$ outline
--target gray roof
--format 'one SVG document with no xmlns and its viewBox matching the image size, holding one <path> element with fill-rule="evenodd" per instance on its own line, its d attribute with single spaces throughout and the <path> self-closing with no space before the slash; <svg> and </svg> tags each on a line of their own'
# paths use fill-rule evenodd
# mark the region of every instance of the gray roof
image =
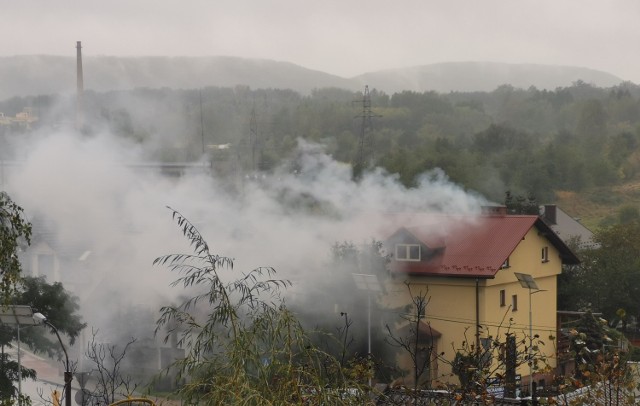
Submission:
<svg viewBox="0 0 640 406">
<path fill-rule="evenodd" d="M 543 221 L 567 244 L 572 240 L 579 239 L 579 248 L 597 248 L 598 244 L 595 243 L 593 239 L 594 233 L 582 224 L 580 222 L 578 218 L 572 217 L 564 211 L 555 205 L 545 205 L 540 207 L 540 215 Z"/>
</svg>

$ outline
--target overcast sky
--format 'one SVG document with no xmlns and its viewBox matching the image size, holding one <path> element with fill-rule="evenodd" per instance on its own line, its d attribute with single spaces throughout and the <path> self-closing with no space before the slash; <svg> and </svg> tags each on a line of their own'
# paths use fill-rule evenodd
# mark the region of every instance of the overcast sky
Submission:
<svg viewBox="0 0 640 406">
<path fill-rule="evenodd" d="M 640 0 L 374 0 L 108 0 L 102 1 L 72 0 L 0 0 L 0 55 L 50 54 L 75 56 L 75 41 L 82 41 L 84 55 L 140 56 L 144 55 L 193 56 L 224 55 L 281 60 L 345 77 L 370 71 L 451 61 L 487 61 L 571 65 L 603 70 L 640 84 Z"/>
</svg>

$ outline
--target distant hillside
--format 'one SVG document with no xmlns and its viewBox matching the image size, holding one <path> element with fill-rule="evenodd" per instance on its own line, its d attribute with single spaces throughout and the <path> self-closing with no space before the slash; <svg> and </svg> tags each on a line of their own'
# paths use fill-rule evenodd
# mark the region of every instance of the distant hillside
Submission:
<svg viewBox="0 0 640 406">
<path fill-rule="evenodd" d="M 408 89 L 419 91 L 427 91 L 431 90 L 442 93 L 447 93 L 451 91 L 494 91 L 499 85 L 509 84 L 517 88 L 527 89 L 532 86 L 541 89 L 553 90 L 558 87 L 566 87 L 579 80 L 592 84 L 598 87 L 610 87 L 620 84 L 624 80 L 609 73 L 578 67 L 529 64 L 513 64 L 486 62 L 451 62 L 406 68 L 402 68 L 368 73 L 355 77 L 361 84 L 367 84 L 388 93 L 392 93 Z"/>
<path fill-rule="evenodd" d="M 162 88 L 196 88 L 209 86 L 232 87 L 238 85 L 245 85 L 255 88 L 289 88 L 307 94 L 314 88 L 335 87 L 351 89 L 355 85 L 349 80 L 289 63 L 266 60 L 229 57 L 130 57 L 84 56 L 83 67 L 85 89 L 100 91 L 128 89 L 139 87 Z M 76 92 L 76 57 L 40 56 L 15 56 L 11 57 L 0 57 L 0 100 L 13 96 Z"/>
<path fill-rule="evenodd" d="M 579 79 L 600 87 L 608 87 L 621 83 L 622 79 L 607 73 L 584 68 L 540 65 L 518 65 L 498 63 L 445 63 L 368 73 L 348 79 L 309 69 L 288 62 L 230 57 L 129 57 L 85 56 L 83 61 L 85 88 L 100 91 L 127 89 L 138 87 L 163 88 L 196 88 L 209 86 L 232 87 L 238 85 L 246 85 L 252 88 L 288 88 L 307 95 L 314 88 L 336 87 L 356 91 L 365 85 L 391 94 L 402 90 L 447 92 L 452 91 L 490 91 L 503 84 L 510 84 L 514 87 L 548 89 L 570 85 Z M 44 56 L 0 57 L 0 100 L 16 96 L 75 92 L 76 83 L 75 71 L 76 65 L 75 57 Z"/>
</svg>

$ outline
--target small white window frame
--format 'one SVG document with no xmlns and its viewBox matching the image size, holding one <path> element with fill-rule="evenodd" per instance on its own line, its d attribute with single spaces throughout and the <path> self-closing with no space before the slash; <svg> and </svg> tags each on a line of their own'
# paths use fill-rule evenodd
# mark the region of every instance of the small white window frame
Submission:
<svg viewBox="0 0 640 406">
<path fill-rule="evenodd" d="M 395 259 L 398 261 L 412 261 L 416 262 L 421 260 L 421 250 L 419 244 L 396 244 L 396 252 Z M 417 258 L 410 258 L 411 248 L 416 247 L 418 248 L 418 254 Z"/>
<path fill-rule="evenodd" d="M 548 246 L 546 246 L 542 248 L 541 253 L 541 262 L 544 263 L 549 262 Z"/>
</svg>

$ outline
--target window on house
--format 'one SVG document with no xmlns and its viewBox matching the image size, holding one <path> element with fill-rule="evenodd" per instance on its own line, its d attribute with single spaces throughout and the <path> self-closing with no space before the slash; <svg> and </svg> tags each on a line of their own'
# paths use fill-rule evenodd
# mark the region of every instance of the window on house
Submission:
<svg viewBox="0 0 640 406">
<path fill-rule="evenodd" d="M 407 261 L 419 261 L 421 257 L 420 254 L 420 245 L 416 244 L 396 244 L 396 260 Z"/>
<path fill-rule="evenodd" d="M 507 258 L 504 262 L 501 267 L 501 269 L 509 268 L 510 267 L 509 258 L 508 256 Z"/>
<path fill-rule="evenodd" d="M 549 261 L 548 256 L 548 247 L 543 247 L 541 251 L 541 261 L 543 262 L 547 262 Z"/>
<path fill-rule="evenodd" d="M 500 306 L 503 307 L 506 305 L 506 291 L 504 290 L 500 290 Z"/>
<path fill-rule="evenodd" d="M 518 304 L 517 295 L 512 295 L 512 311 L 517 311 L 518 309 Z"/>
</svg>

